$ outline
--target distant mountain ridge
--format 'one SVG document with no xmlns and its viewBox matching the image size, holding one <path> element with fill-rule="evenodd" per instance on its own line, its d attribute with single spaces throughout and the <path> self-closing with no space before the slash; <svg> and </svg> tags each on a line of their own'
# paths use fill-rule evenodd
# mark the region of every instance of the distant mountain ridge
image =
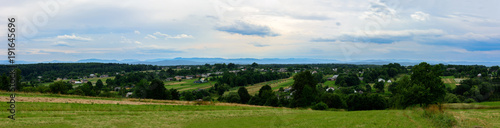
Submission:
<svg viewBox="0 0 500 128">
<path fill-rule="evenodd" d="M 433 61 L 415 60 L 399 59 L 377 60 L 364 60 L 342 61 L 337 60 L 333 59 L 323 59 L 301 58 L 265 58 L 261 59 L 251 58 L 234 58 L 230 59 L 220 58 L 185 58 L 177 57 L 179 58 L 167 59 L 161 59 L 163 58 L 145 60 L 143 61 L 135 59 L 114 60 L 90 58 L 91 59 L 84 59 L 76 61 L 60 61 L 56 60 L 40 62 L 21 61 L 17 61 L 16 64 L 23 64 L 46 63 L 89 63 L 93 62 L 98 63 L 116 63 L 139 64 L 147 64 L 163 66 L 188 65 L 202 65 L 208 63 L 208 64 L 223 63 L 247 64 L 251 64 L 255 62 L 259 64 L 322 64 L 331 63 L 354 64 L 368 64 L 381 65 L 391 63 L 399 63 L 402 65 L 415 65 L 421 62 L 427 62 L 431 64 L 437 64 L 441 63 L 444 64 L 467 65 L 483 65 L 487 66 L 500 65 L 500 62 L 478 62 L 456 61 L 445 62 L 443 61 Z M 0 62 L 0 64 L 9 64 L 7 60 L 5 60 Z"/>
</svg>

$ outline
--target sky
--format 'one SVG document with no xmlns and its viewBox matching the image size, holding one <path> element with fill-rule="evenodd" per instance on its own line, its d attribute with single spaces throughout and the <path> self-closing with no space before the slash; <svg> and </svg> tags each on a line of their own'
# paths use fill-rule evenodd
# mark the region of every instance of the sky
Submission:
<svg viewBox="0 0 500 128">
<path fill-rule="evenodd" d="M 213 0 L 78 0 L 69 1 L 49 0 L 38 1 L 12 0 L 3 2 L 0 6 L 0 18 L 16 17 L 16 60 L 40 62 L 56 60 L 61 61 L 75 61 L 83 59 L 112 59 L 116 60 L 133 59 L 142 60 L 162 58 L 166 59 L 179 57 L 188 58 L 194 57 L 209 58 L 297 58 L 330 59 L 345 61 L 364 60 L 388 60 L 461 61 L 500 61 L 500 0 L 482 0 L 478 1 L 462 0 L 332 0 Z M 0 32 L 0 39 L 7 43 L 7 30 Z M 7 45 L 0 45 L 1 50 L 7 53 Z M 1 19 L 0 23 L 7 27 L 8 21 Z M 7 54 L 0 56 L 7 59 Z"/>
</svg>

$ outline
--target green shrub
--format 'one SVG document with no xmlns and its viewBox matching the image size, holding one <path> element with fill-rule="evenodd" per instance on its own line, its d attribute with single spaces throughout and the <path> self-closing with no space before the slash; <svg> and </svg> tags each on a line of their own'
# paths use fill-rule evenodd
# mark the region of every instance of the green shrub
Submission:
<svg viewBox="0 0 500 128">
<path fill-rule="evenodd" d="M 475 100 L 471 98 L 467 98 L 467 99 L 463 101 L 466 103 L 470 103 L 477 102 Z"/>
<path fill-rule="evenodd" d="M 326 103 L 320 102 L 318 103 L 310 108 L 313 108 L 311 109 L 318 110 L 324 110 L 328 109 L 328 105 Z"/>
<path fill-rule="evenodd" d="M 460 101 L 458 97 L 454 94 L 450 93 L 447 93 L 444 98 L 444 101 L 447 103 L 459 103 Z"/>
<path fill-rule="evenodd" d="M 423 118 L 424 117 L 428 119 L 437 127 L 453 127 L 457 122 L 453 115 L 446 113 L 440 108 L 436 105 L 432 105 L 430 106 L 424 110 L 423 114 Z"/>
</svg>

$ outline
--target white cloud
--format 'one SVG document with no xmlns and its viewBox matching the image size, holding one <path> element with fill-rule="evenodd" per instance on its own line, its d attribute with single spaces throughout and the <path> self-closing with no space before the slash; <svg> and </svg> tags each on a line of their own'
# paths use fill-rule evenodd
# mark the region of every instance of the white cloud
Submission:
<svg viewBox="0 0 500 128">
<path fill-rule="evenodd" d="M 425 21 L 429 19 L 429 14 L 419 11 L 418 11 L 414 13 L 412 15 L 411 13 L 411 18 L 418 21 Z"/>
<path fill-rule="evenodd" d="M 89 38 L 88 38 L 77 36 L 74 34 L 70 35 L 61 35 L 56 37 L 56 39 L 66 39 L 75 40 L 86 41 L 90 41 L 93 39 Z"/>
<path fill-rule="evenodd" d="M 145 37 L 143 38 L 147 39 L 157 39 L 157 37 L 149 34 Z"/>
<path fill-rule="evenodd" d="M 133 42 L 137 44 L 142 44 L 142 42 L 137 41 Z"/>
<path fill-rule="evenodd" d="M 139 31 L 135 30 L 134 33 L 139 35 L 140 34 L 141 34 Z"/>
<path fill-rule="evenodd" d="M 165 37 L 165 39 L 169 39 L 171 38 L 175 39 L 188 38 L 193 38 L 193 37 L 192 35 L 182 34 L 174 36 L 168 35 L 169 34 L 164 34 L 159 32 L 155 32 L 157 33 L 154 33 L 154 35 Z"/>
</svg>

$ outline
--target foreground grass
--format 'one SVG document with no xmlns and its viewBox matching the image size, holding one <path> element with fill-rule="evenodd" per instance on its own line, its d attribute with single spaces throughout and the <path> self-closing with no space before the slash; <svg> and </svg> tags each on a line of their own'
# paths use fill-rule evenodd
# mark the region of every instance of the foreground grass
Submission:
<svg viewBox="0 0 500 128">
<path fill-rule="evenodd" d="M 29 103 L 20 102 L 16 104 L 17 111 L 16 120 L 14 121 L 7 118 L 0 118 L 0 127 L 431 127 L 427 120 L 409 110 L 391 110 L 369 111 L 357 111 L 353 112 L 341 111 L 320 111 L 259 107 L 233 106 L 217 106 L 209 105 L 205 106 L 185 105 L 127 105 L 105 104 L 85 104 L 63 103 L 45 103 L 41 102 Z M 0 104 L 0 108 L 7 108 L 7 104 Z M 4 112 L 0 116 L 5 117 L 10 113 Z"/>
</svg>

